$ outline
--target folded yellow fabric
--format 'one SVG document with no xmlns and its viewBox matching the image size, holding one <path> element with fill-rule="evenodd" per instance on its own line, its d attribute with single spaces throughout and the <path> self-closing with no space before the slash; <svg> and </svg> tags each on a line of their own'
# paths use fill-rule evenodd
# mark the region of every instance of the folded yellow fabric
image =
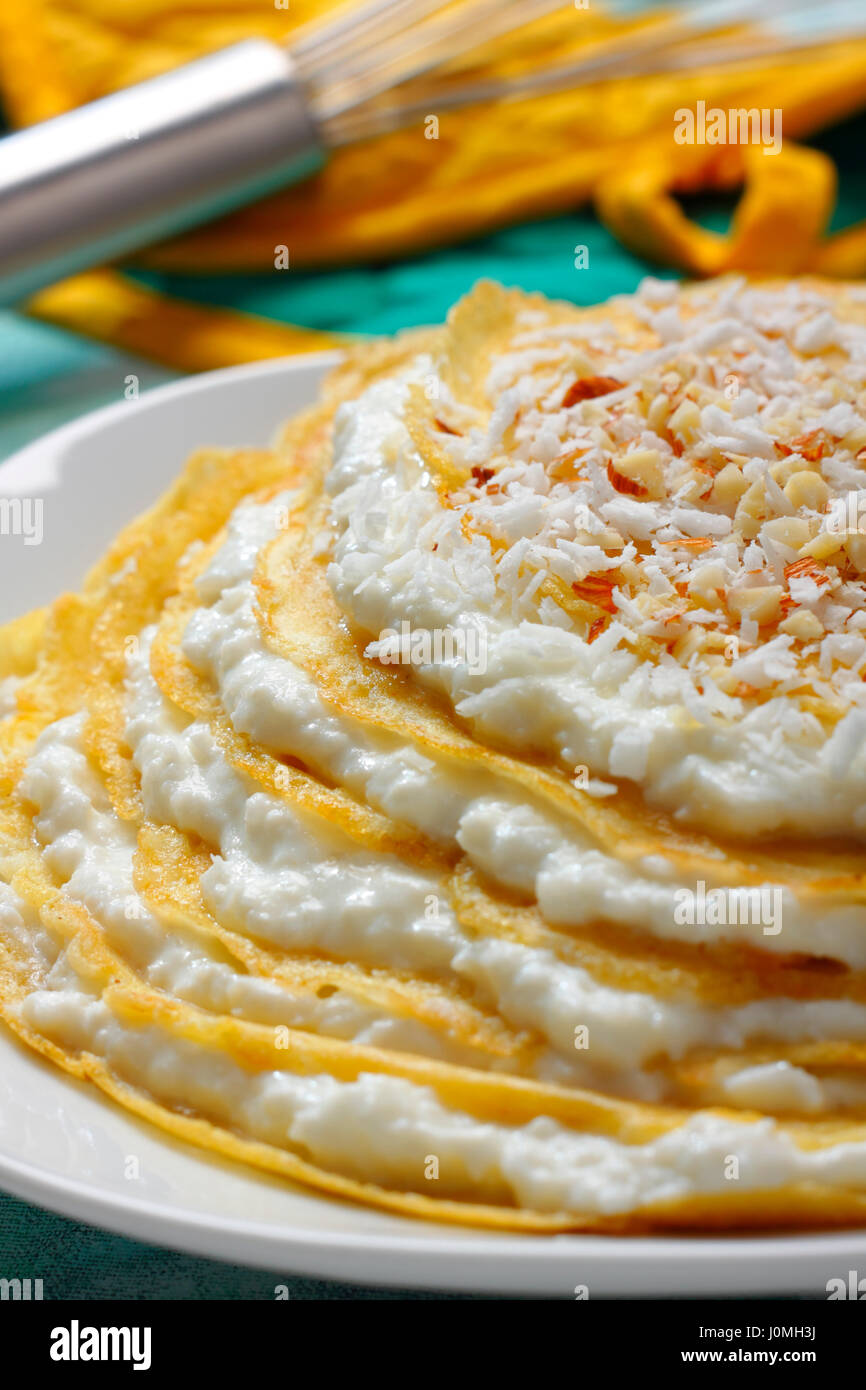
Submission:
<svg viewBox="0 0 866 1390">
<path fill-rule="evenodd" d="M 149 252 L 148 264 L 186 272 L 265 269 L 273 266 L 275 247 L 290 237 L 292 264 L 300 267 L 397 256 L 477 234 L 515 220 L 566 210 L 592 197 L 613 232 L 638 253 L 702 276 L 733 268 L 856 277 L 866 271 L 866 227 L 822 240 L 834 198 L 834 168 L 826 157 L 790 143 L 860 107 L 866 78 L 866 41 L 825 47 L 806 61 L 795 57 L 738 70 L 723 67 L 618 79 L 544 97 L 441 113 L 437 140 L 425 138 L 424 123 L 336 152 L 317 177 Z M 288 10 L 237 0 L 208 4 L 162 0 L 7 0 L 0 22 L 0 89 L 12 121 L 28 123 L 179 64 L 201 53 L 254 34 L 279 38 L 336 8 L 332 0 L 296 0 Z M 485 79 L 566 60 L 643 22 L 608 19 L 598 7 L 585 12 L 565 8 L 515 35 L 490 45 L 474 61 L 473 74 Z M 210 366 L 223 355 L 210 347 L 208 319 L 198 342 L 177 348 L 152 298 L 140 302 L 152 325 L 139 341 L 130 340 L 126 312 L 105 313 L 112 296 L 133 293 L 103 279 L 93 326 L 84 289 L 56 304 L 52 294 L 38 298 L 38 313 L 181 366 Z M 780 110 L 786 143 L 782 155 L 768 158 L 755 146 L 675 143 L 673 112 L 702 102 L 708 107 Z M 688 221 L 672 198 L 677 192 L 734 188 L 745 183 L 747 191 L 729 237 L 714 236 Z M 257 327 L 241 323 L 233 360 L 247 360 Z M 288 331 L 284 351 L 307 350 L 310 342 Z"/>
</svg>

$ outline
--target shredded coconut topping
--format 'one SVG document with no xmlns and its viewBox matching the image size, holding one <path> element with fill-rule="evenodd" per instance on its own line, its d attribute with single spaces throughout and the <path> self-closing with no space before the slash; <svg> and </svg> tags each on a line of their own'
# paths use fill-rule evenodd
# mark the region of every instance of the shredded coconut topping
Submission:
<svg viewBox="0 0 866 1390">
<path fill-rule="evenodd" d="M 856 295 L 817 282 L 756 285 L 732 276 L 685 289 L 656 280 L 589 313 L 481 287 L 451 314 L 441 355 L 419 359 L 397 377 L 377 382 L 338 415 L 331 489 L 329 577 L 339 604 L 359 627 L 375 634 L 400 618 L 422 627 L 482 624 L 491 650 L 489 673 L 423 668 L 419 677 L 446 692 L 460 715 L 521 746 L 552 749 L 568 765 L 586 764 L 597 778 L 631 778 L 683 818 L 745 834 L 809 826 L 811 801 L 824 799 L 824 832 L 866 834 L 866 744 L 853 714 L 866 708 L 866 320 Z M 844 724 L 843 744 L 856 758 L 840 787 L 830 771 L 828 740 Z M 767 759 L 784 752 L 771 807 L 760 780 Z"/>
<path fill-rule="evenodd" d="M 448 496 L 453 515 L 439 524 L 488 539 L 497 595 L 518 621 L 534 599 L 540 621 L 563 625 L 562 613 L 593 641 L 614 620 L 618 644 L 640 635 L 688 672 L 698 695 L 706 684 L 739 700 L 762 700 L 783 691 L 802 707 L 832 720 L 847 703 L 863 701 L 862 672 L 866 659 L 866 505 L 861 529 L 850 525 L 861 490 L 866 501 L 866 327 L 839 320 L 836 307 L 813 288 L 760 289 L 732 279 L 674 296 L 668 283 L 649 279 L 634 298 L 611 301 L 612 315 L 625 308 L 629 318 L 567 326 L 523 322 L 487 372 L 483 405 L 459 411 L 460 430 L 443 421 L 442 445 L 455 460 L 471 465 L 471 486 Z M 592 618 L 542 600 L 538 576 L 554 575 L 600 612 Z"/>
</svg>

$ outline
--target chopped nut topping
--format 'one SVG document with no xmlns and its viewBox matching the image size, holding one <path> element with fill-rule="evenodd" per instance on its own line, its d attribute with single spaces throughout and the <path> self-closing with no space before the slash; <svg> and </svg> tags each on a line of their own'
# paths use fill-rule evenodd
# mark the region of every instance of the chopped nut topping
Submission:
<svg viewBox="0 0 866 1390">
<path fill-rule="evenodd" d="M 818 462 L 823 458 L 825 450 L 825 441 L 821 431 L 814 430 L 793 439 L 787 444 L 777 442 L 776 447 L 784 455 L 797 454 L 807 462 Z"/>
<path fill-rule="evenodd" d="M 609 460 L 607 464 L 607 476 L 612 486 L 620 493 L 637 497 L 646 497 L 648 493 L 648 488 L 634 478 L 628 477 L 614 467 L 613 463 Z"/>
<path fill-rule="evenodd" d="M 609 613 L 613 614 L 617 611 L 613 596 L 614 580 L 606 576 L 589 575 L 583 581 L 574 581 L 571 586 L 573 591 L 578 597 L 605 609 Z"/>
<path fill-rule="evenodd" d="M 456 421 L 474 421 L 471 431 L 444 444 L 478 490 L 449 493 L 453 507 L 472 512 L 471 536 L 486 535 L 501 594 L 523 620 L 529 594 L 542 622 L 575 627 L 594 643 L 603 634 L 670 669 L 671 657 L 710 701 L 728 696 L 765 701 L 769 689 L 782 684 L 802 710 L 806 696 L 826 707 L 845 685 L 866 680 L 866 329 L 848 322 L 833 358 L 798 348 L 798 329 L 813 318 L 820 291 L 794 281 L 791 293 L 724 280 L 677 291 L 675 299 L 629 298 L 611 320 L 554 317 L 525 320 L 490 366 L 488 455 L 484 456 L 484 407 L 456 401 Z M 547 575 L 602 612 L 590 622 L 542 579 Z M 831 516 L 851 516 L 849 495 L 863 491 L 863 531 L 831 522 Z M 831 320 L 836 310 L 830 295 L 820 313 Z"/>
<path fill-rule="evenodd" d="M 567 390 L 561 401 L 561 407 L 568 408 L 586 399 L 593 399 L 604 396 L 621 388 L 625 383 L 612 376 L 590 376 L 577 379 Z"/>
</svg>

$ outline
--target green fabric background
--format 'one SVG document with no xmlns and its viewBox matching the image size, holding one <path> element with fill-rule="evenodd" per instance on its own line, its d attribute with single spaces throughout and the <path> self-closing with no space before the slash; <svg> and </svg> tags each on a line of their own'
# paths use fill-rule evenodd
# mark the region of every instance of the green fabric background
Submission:
<svg viewBox="0 0 866 1390">
<path fill-rule="evenodd" d="M 453 302 L 481 276 L 583 303 L 597 302 L 615 293 L 630 292 L 651 268 L 624 251 L 589 212 L 514 227 L 462 246 L 386 266 L 313 273 L 284 272 L 267 275 L 204 278 L 152 275 L 139 277 L 185 297 L 228 305 L 311 327 L 363 333 L 391 333 L 403 327 L 441 320 Z M 44 1278 L 46 1297 L 56 1299 L 272 1299 L 275 1283 L 288 1283 L 294 1299 L 338 1299 L 442 1297 L 356 1287 L 247 1269 L 150 1247 L 73 1222 L 0 1194 L 0 1277 Z M 169 378 L 169 373 L 15 316 L 0 313 L 0 460 L 52 427 L 121 396 L 127 370 L 137 371 L 143 390 Z M 840 195 L 833 228 L 866 218 L 866 115 L 836 128 L 814 142 L 834 156 L 840 171 Z M 727 200 L 694 200 L 688 210 L 705 225 L 724 230 L 731 210 Z M 574 270 L 574 248 L 580 244 L 589 248 L 589 269 Z"/>
</svg>

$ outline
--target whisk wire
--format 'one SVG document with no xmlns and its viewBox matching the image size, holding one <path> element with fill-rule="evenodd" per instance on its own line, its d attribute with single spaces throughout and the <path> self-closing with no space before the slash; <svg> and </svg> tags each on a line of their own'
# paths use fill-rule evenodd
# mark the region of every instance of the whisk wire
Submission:
<svg viewBox="0 0 866 1390">
<path fill-rule="evenodd" d="M 522 27 L 549 12 L 563 6 L 564 0 L 496 0 L 467 0 L 460 6 L 438 6 L 432 17 L 397 34 L 388 42 L 377 44 L 372 52 L 360 55 L 354 62 L 342 66 L 331 61 L 316 75 L 315 84 L 319 97 L 315 104 L 317 114 L 324 123 L 380 95 L 441 67 L 453 59 L 456 52 L 466 53 L 502 34 Z"/>
<path fill-rule="evenodd" d="M 569 89 L 581 84 L 647 73 L 713 66 L 744 66 L 776 56 L 804 59 L 821 46 L 866 37 L 866 21 L 861 0 L 832 0 L 821 6 L 813 0 L 765 0 L 760 27 L 755 27 L 752 0 L 711 0 L 705 4 L 688 3 L 662 14 L 637 31 L 594 40 L 572 61 L 482 81 L 462 81 L 453 73 L 458 27 L 441 26 L 441 45 L 426 47 L 424 61 L 412 63 L 410 44 L 397 39 L 373 73 L 354 82 L 336 83 L 321 106 L 320 115 L 327 144 L 335 146 L 381 134 L 423 117 L 430 109 L 440 112 L 488 101 L 525 98 Z M 459 52 L 464 63 L 474 49 L 507 31 L 523 27 L 558 7 L 562 0 L 518 0 L 519 17 L 510 3 L 491 5 L 489 0 L 470 0 Z M 748 21 L 748 45 L 732 30 Z M 428 28 L 450 18 L 445 14 L 431 21 Z M 392 92 L 392 101 L 376 100 Z"/>
<path fill-rule="evenodd" d="M 294 61 L 303 69 L 323 80 L 326 71 L 335 71 L 365 60 L 400 33 L 412 32 L 432 14 L 453 4 L 455 0 L 370 0 L 359 9 L 350 8 L 344 18 L 324 23 L 320 20 L 286 42 Z"/>
</svg>

